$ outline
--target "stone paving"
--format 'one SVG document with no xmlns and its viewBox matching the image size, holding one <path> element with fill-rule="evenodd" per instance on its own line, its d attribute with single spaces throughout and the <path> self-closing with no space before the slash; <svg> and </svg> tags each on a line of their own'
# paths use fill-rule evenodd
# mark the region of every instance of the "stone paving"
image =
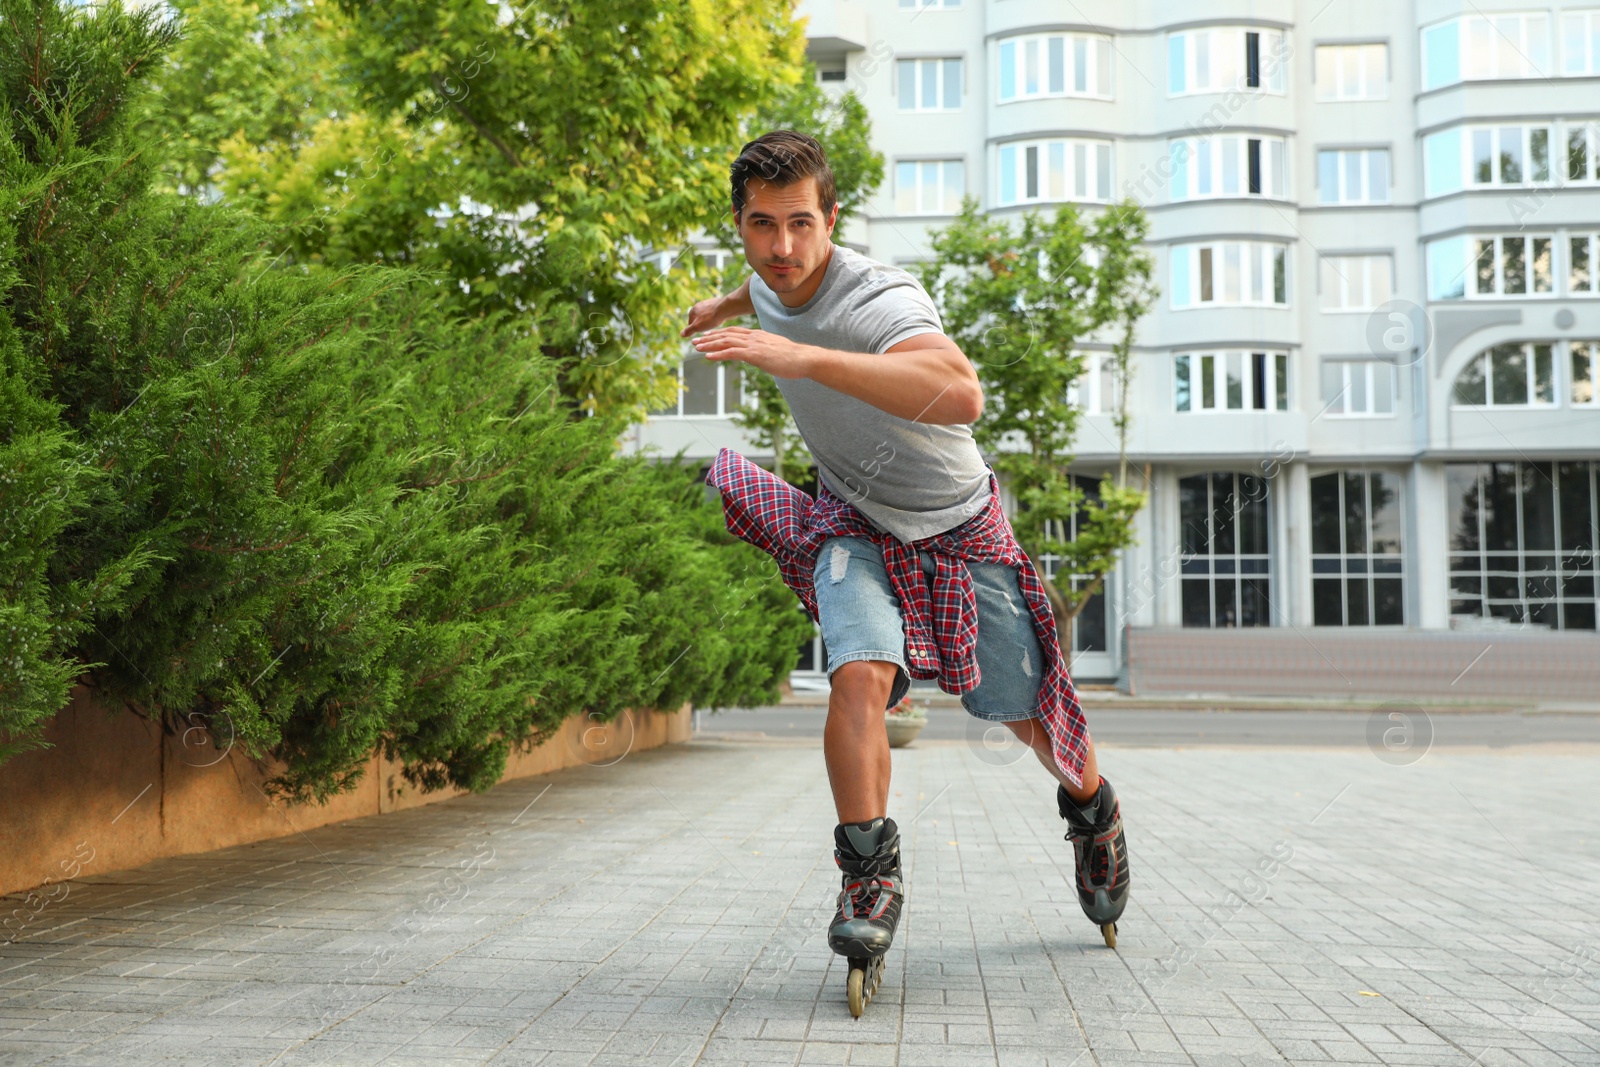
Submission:
<svg viewBox="0 0 1600 1067">
<path fill-rule="evenodd" d="M 1070 857 L 1042 770 L 980 745 L 927 741 L 897 752 L 891 813 L 901 822 L 910 899 L 884 987 L 864 1018 L 853 1021 L 844 1003 L 844 971 L 821 937 L 838 883 L 830 852 L 833 817 L 821 755 L 815 741 L 699 742 L 501 786 L 488 794 L 78 881 L 0 952 L 0 1064 L 105 1065 L 359 1064 L 652 1065 L 736 1064 L 1029 1065 L 1398 1063 L 1415 1065 L 1600 1064 L 1600 747 L 1579 745 L 1430 753 L 1408 766 L 1385 763 L 1367 749 L 1102 748 L 1103 768 L 1122 794 L 1135 884 L 1115 952 L 1082 917 L 1070 887 Z"/>
</svg>

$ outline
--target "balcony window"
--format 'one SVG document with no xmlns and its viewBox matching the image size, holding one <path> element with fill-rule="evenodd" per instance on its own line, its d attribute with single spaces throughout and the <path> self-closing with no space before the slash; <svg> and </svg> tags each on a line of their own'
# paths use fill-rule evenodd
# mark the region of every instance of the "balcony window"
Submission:
<svg viewBox="0 0 1600 1067">
<path fill-rule="evenodd" d="M 1552 406 L 1555 402 L 1555 391 L 1553 345 L 1546 343 L 1501 344 L 1480 353 L 1457 376 L 1453 392 L 1453 403 L 1459 407 L 1511 407 Z"/>
<path fill-rule="evenodd" d="M 1548 14 L 1536 13 L 1477 14 L 1445 20 L 1422 28 L 1422 89 L 1429 90 L 1464 81 L 1548 77 L 1551 73 Z"/>
<path fill-rule="evenodd" d="M 1600 10 L 1591 9 L 1587 11 L 1564 12 L 1561 16 L 1561 47 L 1562 59 L 1561 74 L 1569 76 L 1587 76 L 1600 75 Z"/>
<path fill-rule="evenodd" d="M 1007 38 L 998 45 L 999 71 L 998 101 L 1004 103 L 1026 99 L 1060 97 L 1112 98 L 1111 79 L 1112 39 L 1101 35 L 1053 34 Z"/>
<path fill-rule="evenodd" d="M 1284 67 L 1287 56 L 1285 37 L 1281 32 L 1251 30 L 1239 27 L 1215 27 L 1170 34 L 1168 38 L 1169 66 L 1169 95 L 1173 96 L 1252 89 L 1281 94 L 1285 84 Z"/>
<path fill-rule="evenodd" d="M 998 203 L 1004 205 L 1049 201 L 1110 202 L 1112 195 L 1112 146 L 1109 142 L 1074 140 L 1046 140 L 1003 144 L 997 150 L 998 178 Z"/>
<path fill-rule="evenodd" d="M 1174 410 L 1180 413 L 1204 412 L 1288 410 L 1288 353 L 1280 352 L 1222 351 L 1178 354 L 1174 358 Z"/>
<path fill-rule="evenodd" d="M 1470 235 L 1443 239 L 1429 243 L 1426 251 L 1429 297 L 1435 300 L 1549 297 L 1554 295 L 1553 237 L 1549 235 Z"/>
<path fill-rule="evenodd" d="M 1169 192 L 1171 201 L 1247 196 L 1281 198 L 1287 195 L 1285 142 L 1282 138 L 1234 136 L 1177 139 L 1169 143 L 1172 165 Z"/>
<path fill-rule="evenodd" d="M 1269 242 L 1247 241 L 1224 241 L 1215 243 L 1170 246 L 1171 308 L 1178 309 L 1211 306 L 1287 306 L 1286 246 Z"/>
</svg>

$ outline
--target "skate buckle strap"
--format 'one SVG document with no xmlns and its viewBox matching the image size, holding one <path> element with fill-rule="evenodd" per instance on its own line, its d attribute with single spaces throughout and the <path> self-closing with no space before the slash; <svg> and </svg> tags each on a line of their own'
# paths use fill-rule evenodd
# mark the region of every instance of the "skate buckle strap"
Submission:
<svg viewBox="0 0 1600 1067">
<path fill-rule="evenodd" d="M 843 853 L 836 849 L 834 855 L 838 867 L 849 875 L 860 877 L 876 876 L 896 869 L 899 865 L 899 851 L 883 855 L 846 857 Z"/>
</svg>

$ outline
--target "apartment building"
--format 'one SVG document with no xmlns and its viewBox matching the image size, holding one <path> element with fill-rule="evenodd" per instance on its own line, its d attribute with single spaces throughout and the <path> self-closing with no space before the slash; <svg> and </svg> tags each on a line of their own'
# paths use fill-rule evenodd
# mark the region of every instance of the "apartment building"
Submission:
<svg viewBox="0 0 1600 1067">
<path fill-rule="evenodd" d="M 1356 631 L 1389 644 L 1417 634 L 1596 630 L 1600 486 L 1600 6 L 1518 3 L 1246 2 L 1075 4 L 1044 0 L 807 0 L 808 49 L 825 87 L 863 99 L 889 173 L 866 212 L 835 238 L 889 264 L 916 264 L 967 193 L 1000 219 L 1069 202 L 1090 209 L 1130 196 L 1148 210 L 1160 302 L 1141 324 L 1129 388 L 1131 459 L 1150 490 L 1134 547 L 1071 634 L 1076 678 L 1126 680 L 1130 644 L 1142 633 L 1212 631 L 1244 668 L 1267 630 L 1293 628 L 1315 645 Z M 709 458 L 725 444 L 762 458 L 727 417 L 739 401 L 733 372 L 689 358 L 680 405 L 636 427 L 632 445 Z M 1089 344 L 1075 469 L 1090 483 L 1116 464 L 1116 378 Z M 822 666 L 821 648 L 804 650 L 802 670 Z"/>
</svg>

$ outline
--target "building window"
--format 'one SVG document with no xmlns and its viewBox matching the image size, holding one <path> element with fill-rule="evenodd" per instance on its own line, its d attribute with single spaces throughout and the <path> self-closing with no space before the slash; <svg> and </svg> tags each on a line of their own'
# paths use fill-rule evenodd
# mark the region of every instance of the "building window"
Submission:
<svg viewBox="0 0 1600 1067">
<path fill-rule="evenodd" d="M 1600 406 L 1600 341 L 1569 342 L 1571 379 L 1570 384 L 1570 402 L 1575 406 Z"/>
<path fill-rule="evenodd" d="M 1550 181 L 1549 152 L 1550 128 L 1546 126 L 1507 126 L 1503 127 L 1470 127 L 1471 158 L 1469 168 L 1469 182 L 1475 186 L 1511 186 Z"/>
<path fill-rule="evenodd" d="M 1457 127 L 1429 135 L 1424 140 L 1424 196 L 1432 198 L 1471 188 L 1524 187 L 1549 184 L 1563 177 L 1567 183 L 1600 181 L 1600 159 L 1596 159 L 1596 148 L 1600 146 L 1600 130 L 1592 123 L 1564 123 L 1560 124 Z M 1566 164 L 1551 156 L 1565 145 Z"/>
<path fill-rule="evenodd" d="M 1562 74 L 1570 76 L 1600 75 L 1600 10 L 1564 12 L 1561 17 Z"/>
<path fill-rule="evenodd" d="M 1600 233 L 1569 234 L 1568 248 L 1569 252 L 1568 295 L 1594 295 L 1600 291 L 1600 282 L 1596 282 L 1600 271 Z"/>
<path fill-rule="evenodd" d="M 827 652 L 825 643 L 822 638 L 820 625 L 813 623 L 811 631 L 802 642 L 793 671 L 811 673 L 824 671 L 827 660 Z M 797 608 L 803 612 L 805 610 L 797 604 Z"/>
<path fill-rule="evenodd" d="M 958 160 L 938 161 L 904 161 L 896 164 L 896 211 L 902 215 L 934 214 L 947 215 L 958 214 L 964 191 L 964 164 Z"/>
<path fill-rule="evenodd" d="M 1201 245 L 1171 245 L 1171 306 L 1175 309 L 1222 305 L 1283 306 L 1287 304 L 1286 246 L 1267 242 L 1245 241 L 1227 241 Z"/>
<path fill-rule="evenodd" d="M 1043 35 L 1009 38 L 999 43 L 999 102 L 1048 97 L 1072 97 L 1111 98 L 1111 39 L 1105 36 L 1073 34 L 1069 35 Z"/>
<path fill-rule="evenodd" d="M 1310 478 L 1313 623 L 1318 626 L 1403 625 L 1404 621 L 1399 478 L 1389 473 L 1341 470 Z"/>
<path fill-rule="evenodd" d="M 1071 651 L 1076 652 L 1103 652 L 1107 650 L 1107 609 L 1104 585 L 1090 597 L 1072 625 Z M 1048 525 L 1047 536 L 1062 541 L 1075 541 L 1087 519 L 1086 507 L 1099 503 L 1099 484 L 1096 479 L 1076 474 L 1070 476 L 1083 501 L 1064 528 L 1062 523 L 1052 520 Z M 1060 557 L 1046 553 L 1040 559 L 1040 566 L 1045 575 L 1057 583 L 1066 581 L 1074 591 L 1085 589 L 1090 580 L 1084 576 L 1057 574 Z"/>
<path fill-rule="evenodd" d="M 1320 284 L 1323 311 L 1370 311 L 1387 302 L 1392 296 L 1392 259 L 1389 255 L 1328 256 L 1321 260 Z"/>
<path fill-rule="evenodd" d="M 1284 93 L 1285 36 L 1280 32 L 1247 30 L 1243 28 L 1221 27 L 1169 34 L 1169 96 L 1225 92 L 1239 89 L 1260 89 L 1274 93 Z"/>
<path fill-rule="evenodd" d="M 1318 152 L 1318 176 L 1319 202 L 1326 204 L 1373 204 L 1389 202 L 1389 153 L 1387 149 L 1323 150 Z"/>
<path fill-rule="evenodd" d="M 1429 90 L 1462 81 L 1544 77 L 1551 73 L 1548 16 L 1542 13 L 1459 16 L 1421 29 L 1422 51 L 1422 89 Z"/>
<path fill-rule="evenodd" d="M 1466 167 L 1463 155 L 1463 130 L 1458 127 L 1427 136 L 1423 140 L 1424 197 L 1436 197 L 1459 191 L 1464 188 Z"/>
<path fill-rule="evenodd" d="M 1553 240 L 1551 236 L 1473 236 L 1454 237 L 1428 243 L 1426 256 L 1430 300 L 1476 299 L 1554 295 Z"/>
<path fill-rule="evenodd" d="M 742 364 L 735 362 L 718 362 L 709 360 L 698 352 L 686 356 L 678 371 L 679 395 L 676 403 L 652 412 L 657 417 L 682 417 L 686 416 L 727 417 L 737 413 L 743 405 Z"/>
<path fill-rule="evenodd" d="M 1315 76 L 1316 98 L 1320 101 L 1378 100 L 1388 98 L 1387 44 L 1383 43 L 1349 45 L 1324 45 L 1315 47 Z"/>
<path fill-rule="evenodd" d="M 1034 142 L 1016 142 L 998 147 L 998 196 L 1000 205 L 1045 201 L 1110 202 L 1112 195 L 1112 145 L 1108 142 L 1069 140 L 1049 140 Z"/>
<path fill-rule="evenodd" d="M 686 263 L 689 256 L 697 256 L 707 269 L 717 272 L 722 272 L 733 258 L 733 253 L 722 249 L 699 249 L 689 246 L 675 251 L 652 252 L 643 257 L 648 262 L 654 265 L 663 273 L 668 273 L 675 265 Z"/>
<path fill-rule="evenodd" d="M 1087 414 L 1112 415 L 1120 409 L 1121 391 L 1118 379 L 1116 357 L 1108 353 L 1088 353 L 1083 355 L 1083 373 L 1068 387 L 1067 402 Z"/>
<path fill-rule="evenodd" d="M 1452 399 L 1455 405 L 1468 407 L 1547 406 L 1555 404 L 1555 392 L 1553 346 L 1547 343 L 1500 344 L 1479 354 L 1462 369 L 1455 382 Z"/>
<path fill-rule="evenodd" d="M 1177 201 L 1218 197 L 1248 196 L 1285 197 L 1287 188 L 1285 141 L 1281 138 L 1218 136 L 1174 140 L 1169 143 L 1172 166 L 1169 190 L 1170 200 Z"/>
<path fill-rule="evenodd" d="M 1288 410 L 1288 355 L 1282 352 L 1219 351 L 1221 352 L 1177 354 L 1174 360 L 1174 405 L 1177 412 Z"/>
<path fill-rule="evenodd" d="M 1223 472 L 1188 476 L 1178 479 L 1182 549 L 1180 592 L 1182 623 L 1186 627 L 1270 626 L 1271 573 L 1269 547 L 1268 480 L 1254 475 Z"/>
<path fill-rule="evenodd" d="M 1550 182 L 1552 178 L 1550 155 L 1552 128 L 1546 125 L 1526 126 L 1458 127 L 1427 136 L 1424 143 L 1425 196 L 1435 197 L 1470 187 L 1518 187 Z"/>
<path fill-rule="evenodd" d="M 1328 417 L 1347 418 L 1386 416 L 1394 414 L 1397 374 L 1395 365 L 1386 361 L 1368 360 L 1328 360 L 1323 362 L 1321 370 L 1321 387 L 1324 406 L 1322 413 Z"/>
<path fill-rule="evenodd" d="M 1583 460 L 1560 462 L 1451 463 L 1445 465 L 1449 529 L 1450 609 L 1452 616 L 1500 618 L 1554 628 L 1594 630 L 1596 626 L 1597 545 L 1596 479 L 1598 463 Z"/>
<path fill-rule="evenodd" d="M 1567 160 L 1566 167 L 1567 183 L 1600 181 L 1600 124 L 1591 122 L 1580 124 L 1567 123 L 1566 132 Z"/>
<path fill-rule="evenodd" d="M 899 109 L 903 111 L 954 111 L 960 109 L 962 92 L 962 61 L 958 58 L 898 60 Z"/>
<path fill-rule="evenodd" d="M 822 83 L 835 82 L 844 82 L 847 78 L 847 72 L 846 67 L 842 62 L 834 65 L 817 65 L 817 80 Z"/>
</svg>

